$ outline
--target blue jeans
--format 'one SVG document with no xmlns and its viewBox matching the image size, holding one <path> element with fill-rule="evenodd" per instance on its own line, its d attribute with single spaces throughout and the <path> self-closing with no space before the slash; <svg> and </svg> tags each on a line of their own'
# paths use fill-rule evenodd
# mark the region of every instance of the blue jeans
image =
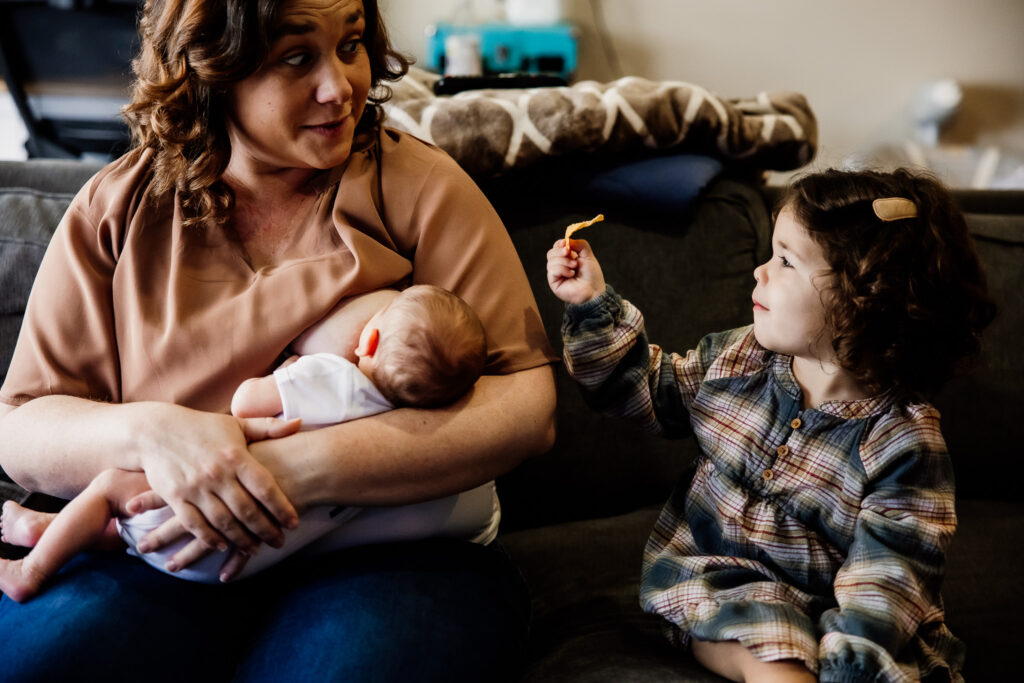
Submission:
<svg viewBox="0 0 1024 683">
<path fill-rule="evenodd" d="M 194 681 L 495 681 L 516 677 L 525 649 L 529 613 L 527 594 L 520 575 L 502 550 L 449 539 L 351 548 L 315 558 L 295 558 L 249 579 L 225 586 L 206 586 L 167 576 L 132 558 L 114 553 L 87 553 L 75 559 L 34 599 L 21 606 L 5 597 L 0 602 L 0 677 L 5 681 L 99 680 Z"/>
</svg>

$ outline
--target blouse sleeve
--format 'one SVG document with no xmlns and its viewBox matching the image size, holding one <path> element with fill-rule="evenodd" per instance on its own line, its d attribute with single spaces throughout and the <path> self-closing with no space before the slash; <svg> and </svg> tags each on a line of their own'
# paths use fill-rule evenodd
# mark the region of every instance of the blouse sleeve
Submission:
<svg viewBox="0 0 1024 683">
<path fill-rule="evenodd" d="M 67 395 L 115 402 L 121 398 L 112 304 L 112 284 L 123 224 L 116 214 L 98 211 L 97 176 L 84 187 L 73 200 L 51 239 L 35 279 L 8 374 L 0 392 L 0 401 L 12 405 L 20 405 L 43 395 Z"/>
<path fill-rule="evenodd" d="M 823 636 L 820 647 L 821 681 L 889 681 L 904 680 L 895 660 L 915 634 L 927 625 L 940 626 L 944 617 L 939 592 L 945 569 L 945 554 L 956 527 L 951 465 L 934 416 L 923 416 L 897 427 L 881 424 L 873 432 L 890 432 L 883 445 L 870 439 L 861 456 L 871 485 L 861 505 L 856 525 L 854 541 L 833 585 L 838 606 L 822 615 Z"/>
<path fill-rule="evenodd" d="M 460 296 L 475 310 L 484 325 L 488 344 L 487 374 L 504 374 L 542 365 L 557 359 L 550 346 L 530 287 L 516 250 L 499 216 L 472 179 L 446 154 L 417 141 L 399 138 L 401 144 L 417 143 L 411 154 L 385 159 L 384 184 L 380 191 L 387 200 L 388 219 L 399 250 L 411 258 L 413 265 L 413 282 L 440 286 Z M 388 130 L 382 138 L 385 145 L 390 144 Z M 407 163 L 405 170 L 395 167 Z"/>
</svg>

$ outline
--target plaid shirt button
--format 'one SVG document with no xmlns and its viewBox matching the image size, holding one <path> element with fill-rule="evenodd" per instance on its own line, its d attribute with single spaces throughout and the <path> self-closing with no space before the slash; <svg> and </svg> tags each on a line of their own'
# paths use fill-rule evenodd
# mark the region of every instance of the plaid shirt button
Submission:
<svg viewBox="0 0 1024 683">
<path fill-rule="evenodd" d="M 800 418 L 794 418 L 790 423 L 791 428 L 795 429 L 799 429 L 802 425 L 802 422 Z"/>
<path fill-rule="evenodd" d="M 765 481 L 769 481 L 773 479 L 774 475 L 773 471 L 771 469 L 767 469 L 762 472 L 762 477 Z"/>
<path fill-rule="evenodd" d="M 785 444 L 777 447 L 777 455 L 784 457 L 788 455 L 791 449 Z"/>
</svg>

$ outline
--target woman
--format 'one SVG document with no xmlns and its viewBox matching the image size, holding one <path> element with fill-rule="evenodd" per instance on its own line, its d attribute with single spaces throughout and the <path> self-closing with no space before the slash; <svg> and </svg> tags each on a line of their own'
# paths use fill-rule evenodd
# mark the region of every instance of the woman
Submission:
<svg viewBox="0 0 1024 683">
<path fill-rule="evenodd" d="M 406 135 L 379 128 L 383 82 L 401 77 L 407 64 L 392 51 L 373 0 L 150 1 L 145 8 L 133 99 L 125 111 L 136 138 L 136 149 L 98 173 L 73 202 L 44 258 L 0 401 L 0 466 L 26 488 L 69 498 L 109 467 L 144 472 L 156 496 L 171 506 L 178 517 L 149 539 L 157 547 L 184 528 L 205 547 L 277 545 L 300 511 L 314 504 L 399 505 L 432 499 L 478 486 L 551 445 L 554 389 L 546 340 L 524 274 L 501 222 L 472 183 L 445 154 Z M 0 601 L 0 658 L 7 678 L 86 678 L 115 671 L 146 678 L 364 680 L 488 680 L 506 670 L 523 642 L 524 593 L 510 563 L 494 548 L 456 541 L 432 540 L 344 551 L 292 563 L 251 580 L 215 588 L 171 580 L 123 556 L 86 555 L 61 574 L 48 591 L 23 607 Z M 241 380 L 269 372 L 294 338 L 351 294 L 406 283 L 430 283 L 453 290 L 477 310 L 488 334 L 488 372 L 469 395 L 449 408 L 427 411 L 404 409 L 330 428 L 281 437 L 275 424 L 228 417 L 229 398 Z"/>
</svg>

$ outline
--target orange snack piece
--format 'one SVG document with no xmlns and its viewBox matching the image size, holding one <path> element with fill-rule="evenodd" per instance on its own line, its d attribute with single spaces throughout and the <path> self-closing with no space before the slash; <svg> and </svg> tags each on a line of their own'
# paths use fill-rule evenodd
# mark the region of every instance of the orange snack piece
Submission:
<svg viewBox="0 0 1024 683">
<path fill-rule="evenodd" d="M 564 238 L 566 247 L 570 246 L 568 240 L 569 240 L 572 234 L 579 230 L 590 226 L 605 219 L 603 214 L 599 214 L 593 218 L 587 221 L 580 222 L 569 225 L 566 229 Z"/>
</svg>

